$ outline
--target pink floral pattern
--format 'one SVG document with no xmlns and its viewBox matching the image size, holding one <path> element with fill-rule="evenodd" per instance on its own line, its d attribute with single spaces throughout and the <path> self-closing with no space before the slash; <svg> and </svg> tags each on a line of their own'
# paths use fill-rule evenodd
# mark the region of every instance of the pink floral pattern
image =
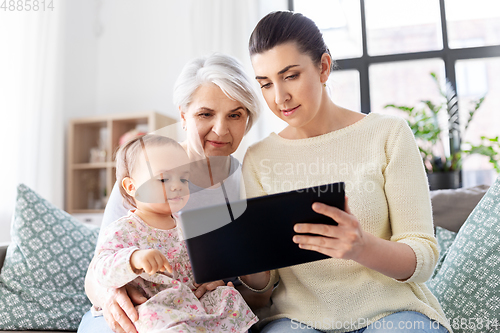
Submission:
<svg viewBox="0 0 500 333">
<path fill-rule="evenodd" d="M 148 297 L 148 301 L 138 306 L 139 319 L 135 324 L 139 333 L 148 332 L 246 332 L 258 319 L 250 309 L 237 290 L 231 287 L 223 286 L 205 294 L 200 300 L 192 293 L 195 288 L 193 275 L 185 243 L 178 229 L 164 230 L 152 228 L 131 211 L 128 215 L 116 221 L 107 228 L 98 245 L 98 255 L 94 267 L 94 273 L 99 282 L 104 286 L 117 288 L 129 283 L 133 284 Z M 145 273 L 136 274 L 130 266 L 130 256 L 136 249 L 157 249 L 163 252 L 173 268 L 172 275 L 167 272 L 150 275 Z"/>
</svg>

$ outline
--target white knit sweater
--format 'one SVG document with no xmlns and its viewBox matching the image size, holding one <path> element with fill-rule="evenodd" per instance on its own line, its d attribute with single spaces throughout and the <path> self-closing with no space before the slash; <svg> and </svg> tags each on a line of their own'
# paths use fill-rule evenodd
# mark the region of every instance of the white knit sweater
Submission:
<svg viewBox="0 0 500 333">
<path fill-rule="evenodd" d="M 421 158 L 412 133 L 404 120 L 396 117 L 372 113 L 359 121 L 345 128 L 312 138 L 293 140 L 285 139 L 274 133 L 249 148 L 243 162 L 243 176 L 247 198 L 334 182 L 342 181 L 346 183 L 346 193 L 351 211 L 359 220 L 364 230 L 380 238 L 407 244 L 414 250 L 417 258 L 417 266 L 413 275 L 406 281 L 400 282 L 350 260 L 330 259 L 279 269 L 280 284 L 273 293 L 270 314 L 263 322 L 285 317 L 328 332 L 344 332 L 361 328 L 374 321 L 395 312 L 407 310 L 420 312 L 451 330 L 450 326 L 437 300 L 423 283 L 431 276 L 438 257 L 436 241 L 433 236 L 432 215 L 428 186 Z"/>
</svg>

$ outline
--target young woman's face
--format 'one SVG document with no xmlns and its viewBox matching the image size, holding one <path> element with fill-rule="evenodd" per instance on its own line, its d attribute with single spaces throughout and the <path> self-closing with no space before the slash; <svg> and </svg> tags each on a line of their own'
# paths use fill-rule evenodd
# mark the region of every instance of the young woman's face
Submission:
<svg viewBox="0 0 500 333">
<path fill-rule="evenodd" d="M 278 45 L 267 51 L 252 56 L 252 63 L 256 77 L 268 106 L 273 113 L 293 127 L 301 127 L 307 125 L 318 113 L 322 100 L 323 84 L 329 77 L 322 74 L 321 65 L 313 62 L 310 56 L 299 51 L 295 43 L 291 42 Z"/>
<path fill-rule="evenodd" d="M 168 145 L 162 145 L 158 146 L 146 146 L 146 152 L 149 159 L 149 167 L 145 155 L 143 151 L 137 158 L 137 164 L 132 173 L 132 177 L 135 189 L 133 193 L 136 203 L 138 209 L 144 211 L 150 211 L 158 214 L 169 215 L 178 211 L 184 207 L 189 198 L 189 187 L 188 183 L 190 174 L 189 166 L 190 162 L 186 153 L 180 146 Z"/>
<path fill-rule="evenodd" d="M 193 150 L 200 155 L 211 156 L 227 156 L 233 153 L 238 147 L 245 133 L 248 115 L 247 111 L 242 103 L 231 99 L 215 84 L 209 83 L 199 87 L 194 94 L 192 102 L 185 108 L 181 110 L 181 117 L 188 135 L 188 149 Z"/>
</svg>

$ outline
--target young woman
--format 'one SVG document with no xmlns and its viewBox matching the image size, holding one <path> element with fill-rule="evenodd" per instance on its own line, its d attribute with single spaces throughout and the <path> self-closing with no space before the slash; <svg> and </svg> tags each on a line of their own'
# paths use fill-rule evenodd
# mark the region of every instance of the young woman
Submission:
<svg viewBox="0 0 500 333">
<path fill-rule="evenodd" d="M 272 296 L 272 304 L 266 319 L 261 322 L 262 332 L 288 332 L 295 329 L 306 332 L 330 331 L 341 332 L 451 332 L 449 324 L 437 300 L 423 284 L 432 274 L 438 255 L 433 229 L 428 187 L 422 161 L 411 131 L 404 120 L 380 114 L 365 115 L 337 106 L 328 95 L 325 84 L 332 69 L 332 58 L 319 30 L 311 20 L 298 13 L 274 12 L 263 18 L 251 34 L 249 47 L 254 72 L 268 106 L 273 113 L 289 125 L 279 134 L 274 133 L 248 149 L 243 164 L 243 174 L 247 197 L 253 197 L 339 181 L 346 182 L 346 206 L 344 211 L 318 203 L 313 204 L 312 209 L 335 220 L 339 226 L 307 224 L 296 224 L 294 240 L 300 248 L 327 254 L 331 259 L 280 269 L 274 274 L 258 274 L 241 278 L 253 290 L 266 289 L 280 281 Z"/>
</svg>

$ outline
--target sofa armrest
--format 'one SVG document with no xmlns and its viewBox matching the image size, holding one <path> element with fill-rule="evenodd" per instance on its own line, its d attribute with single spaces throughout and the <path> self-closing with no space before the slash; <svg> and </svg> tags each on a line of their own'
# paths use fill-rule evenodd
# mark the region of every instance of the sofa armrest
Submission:
<svg viewBox="0 0 500 333">
<path fill-rule="evenodd" d="M 8 244 L 0 244 L 0 271 L 3 266 L 3 265 L 5 258 L 7 250 Z"/>
</svg>

